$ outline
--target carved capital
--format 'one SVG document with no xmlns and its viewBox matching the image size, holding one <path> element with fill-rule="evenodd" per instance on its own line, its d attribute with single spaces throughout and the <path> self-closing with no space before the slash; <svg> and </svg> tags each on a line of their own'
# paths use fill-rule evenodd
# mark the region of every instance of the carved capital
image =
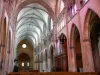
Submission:
<svg viewBox="0 0 100 75">
<path fill-rule="evenodd" d="M 83 39 L 83 42 L 90 42 L 90 39 Z"/>
<path fill-rule="evenodd" d="M 12 3 L 14 1 L 12 0 L 4 0 L 2 1 Z"/>
<path fill-rule="evenodd" d="M 72 49 L 75 49 L 75 46 L 71 46 L 68 48 Z"/>
<path fill-rule="evenodd" d="M 7 2 L 9 0 L 4 0 L 2 1 Z"/>
<path fill-rule="evenodd" d="M 7 51 L 8 54 L 12 53 L 9 51 L 11 50 Z"/>
<path fill-rule="evenodd" d="M 3 47 L 4 47 L 6 46 L 1 44 L 0 46 Z"/>
</svg>

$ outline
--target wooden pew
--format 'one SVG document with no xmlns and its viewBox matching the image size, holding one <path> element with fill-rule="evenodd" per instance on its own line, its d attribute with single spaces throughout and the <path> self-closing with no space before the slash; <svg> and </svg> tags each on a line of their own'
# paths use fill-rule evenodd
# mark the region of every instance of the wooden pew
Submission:
<svg viewBox="0 0 100 75">
<path fill-rule="evenodd" d="M 94 72 L 84 72 L 80 75 L 100 75 L 100 73 Z"/>
<path fill-rule="evenodd" d="M 13 72 L 6 75 L 17 75 L 15 74 L 20 75 L 100 75 L 100 73 L 92 72 L 84 72 L 86 73 L 78 72 Z"/>
</svg>

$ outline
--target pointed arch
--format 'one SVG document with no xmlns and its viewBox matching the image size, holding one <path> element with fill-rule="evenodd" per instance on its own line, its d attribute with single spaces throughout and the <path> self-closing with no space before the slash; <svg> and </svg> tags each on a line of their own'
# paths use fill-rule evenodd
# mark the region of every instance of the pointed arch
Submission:
<svg viewBox="0 0 100 75">
<path fill-rule="evenodd" d="M 24 9 L 24 5 L 25 6 L 32 3 L 38 3 L 43 6 L 43 7 L 47 9 L 48 13 L 54 21 L 54 13 L 51 7 L 46 3 L 42 0 L 26 0 L 20 4 L 16 9 L 16 15 L 15 13 L 16 17 L 17 17 L 18 14 L 23 7 Z M 17 19 L 17 18 L 16 18 L 16 19 Z"/>
<path fill-rule="evenodd" d="M 84 39 L 83 40 L 91 39 L 90 38 L 89 25 L 89 23 L 92 12 L 96 13 L 98 16 L 99 18 L 99 16 L 100 15 L 91 9 L 89 7 L 86 13 L 84 21 L 83 34 L 84 36 L 83 37 Z"/>
<path fill-rule="evenodd" d="M 83 65 L 82 60 L 83 62 L 82 55 L 81 46 L 80 35 L 79 31 L 75 24 L 73 24 L 72 27 L 70 38 L 70 49 L 72 49 L 71 53 L 71 57 L 74 64 L 74 66 L 73 64 L 74 68 L 73 66 L 74 70 L 79 72 L 79 68 L 83 68 Z"/>
<path fill-rule="evenodd" d="M 84 42 L 89 41 L 90 43 L 90 47 L 91 49 L 90 50 L 92 54 L 93 58 L 92 56 L 93 60 L 94 65 L 93 63 L 94 66 L 94 70 L 97 72 L 100 72 L 100 66 L 99 68 L 100 64 L 99 65 L 100 61 L 100 56 L 99 58 L 100 54 L 100 50 L 99 45 L 100 45 L 100 41 L 99 38 L 100 40 L 99 36 L 100 38 L 99 32 L 100 34 L 100 19 L 99 14 L 92 10 L 93 9 L 88 9 L 86 15 L 84 25 L 84 30 L 83 28 L 84 32 L 83 30 L 85 36 L 83 40 Z"/>
<path fill-rule="evenodd" d="M 73 39 L 75 38 L 75 34 L 74 36 L 75 32 L 77 32 L 78 29 L 80 35 L 80 32 L 77 26 L 73 23 L 71 28 L 70 39 L 70 46 L 74 46 L 73 43 L 74 45 L 74 40 Z"/>
</svg>

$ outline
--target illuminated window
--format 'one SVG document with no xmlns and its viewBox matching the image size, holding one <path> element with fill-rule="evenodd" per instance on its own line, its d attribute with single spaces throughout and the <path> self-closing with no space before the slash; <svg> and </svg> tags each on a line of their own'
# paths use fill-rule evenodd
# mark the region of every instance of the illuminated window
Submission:
<svg viewBox="0 0 100 75">
<path fill-rule="evenodd" d="M 22 67 L 24 67 L 24 62 L 22 62 Z"/>
<path fill-rule="evenodd" d="M 51 18 L 51 31 L 53 28 L 53 22 Z"/>
<path fill-rule="evenodd" d="M 77 12 L 77 8 L 76 3 L 74 7 L 75 13 Z"/>
<path fill-rule="evenodd" d="M 60 9 L 60 13 L 64 8 L 64 2 L 61 0 Z"/>
<path fill-rule="evenodd" d="M 75 15 L 76 11 L 77 13 L 77 8 L 76 4 L 75 4 L 72 9 L 72 15 Z"/>
<path fill-rule="evenodd" d="M 29 62 L 27 62 L 27 66 L 29 67 Z"/>
<path fill-rule="evenodd" d="M 88 0 L 85 0 L 86 3 Z"/>
<path fill-rule="evenodd" d="M 68 22 L 70 20 L 70 16 L 68 16 Z"/>
<path fill-rule="evenodd" d="M 23 43 L 22 48 L 26 48 L 26 44 L 24 44 Z"/>
</svg>

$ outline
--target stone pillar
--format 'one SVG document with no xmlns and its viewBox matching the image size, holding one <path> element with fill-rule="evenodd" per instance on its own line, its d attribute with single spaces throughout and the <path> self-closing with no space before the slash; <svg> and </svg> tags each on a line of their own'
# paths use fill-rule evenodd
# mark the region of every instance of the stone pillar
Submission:
<svg viewBox="0 0 100 75">
<path fill-rule="evenodd" d="M 44 63 L 43 68 L 44 72 L 48 71 L 46 69 L 46 60 L 44 60 L 44 61 L 43 65 Z"/>
<path fill-rule="evenodd" d="M 43 62 L 41 61 L 40 66 L 41 68 L 40 72 L 43 72 Z"/>
<path fill-rule="evenodd" d="M 70 46 L 68 52 L 68 59 L 69 63 L 68 61 L 69 68 L 69 71 L 74 72 L 76 72 L 77 71 L 76 66 L 76 61 L 75 50 L 75 46 Z"/>
<path fill-rule="evenodd" d="M 63 69 L 64 71 L 68 71 L 67 67 L 68 67 L 67 63 L 68 64 L 67 58 L 67 54 L 64 54 L 63 57 L 63 62 L 62 66 L 63 64 Z"/>
<path fill-rule="evenodd" d="M 47 66 L 47 72 L 50 72 L 51 67 L 50 64 L 50 58 L 48 58 L 47 62 L 48 60 L 47 64 L 48 68 Z"/>
<path fill-rule="evenodd" d="M 94 72 L 94 66 L 92 53 L 91 44 L 89 39 L 84 39 L 86 40 L 83 40 L 82 52 L 83 64 L 83 72 Z"/>
</svg>

